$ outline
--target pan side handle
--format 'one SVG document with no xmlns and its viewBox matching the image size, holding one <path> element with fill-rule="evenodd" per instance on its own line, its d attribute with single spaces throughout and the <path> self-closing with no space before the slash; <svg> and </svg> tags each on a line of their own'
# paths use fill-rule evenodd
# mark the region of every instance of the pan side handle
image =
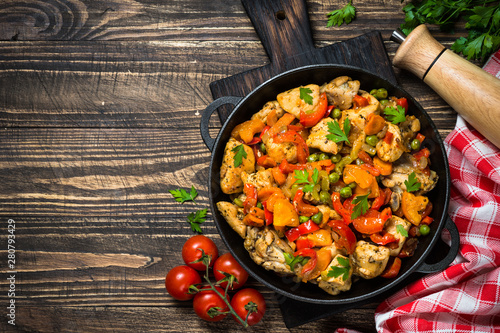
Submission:
<svg viewBox="0 0 500 333">
<path fill-rule="evenodd" d="M 228 96 L 224 96 L 215 100 L 206 107 L 202 114 L 200 125 L 201 136 L 204 142 L 210 151 L 213 151 L 215 140 L 210 136 L 209 125 L 210 118 L 214 111 L 221 106 L 227 104 L 231 104 L 236 106 L 242 99 L 242 97 Z"/>
<path fill-rule="evenodd" d="M 458 254 L 460 242 L 460 236 L 457 228 L 455 224 L 448 215 L 444 228 L 450 232 L 451 240 L 451 245 L 447 255 L 440 262 L 432 264 L 428 264 L 424 262 L 417 270 L 417 272 L 426 274 L 438 272 L 443 270 L 447 268 L 451 264 Z"/>
</svg>

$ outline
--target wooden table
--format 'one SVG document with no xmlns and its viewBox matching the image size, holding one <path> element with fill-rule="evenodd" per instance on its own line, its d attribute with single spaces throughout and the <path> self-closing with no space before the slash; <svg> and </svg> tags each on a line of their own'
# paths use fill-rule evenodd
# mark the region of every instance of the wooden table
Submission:
<svg viewBox="0 0 500 333">
<path fill-rule="evenodd" d="M 210 153 L 202 141 L 199 129 L 200 113 L 212 100 L 208 83 L 270 62 L 239 0 L 149 0 L 8 0 L 0 2 L 0 161 L 1 281 L 1 331 L 76 332 L 235 331 L 240 328 L 230 317 L 219 323 L 209 323 L 197 319 L 189 302 L 176 302 L 165 292 L 164 277 L 169 269 L 182 263 L 180 247 L 193 234 L 185 217 L 194 210 L 208 207 L 207 181 Z M 381 31 L 390 59 L 398 46 L 389 40 L 391 33 L 404 20 L 400 0 L 377 2 L 356 0 L 357 19 L 347 26 L 327 28 L 326 14 L 347 1 L 307 1 L 314 41 L 318 47 L 345 40 L 373 30 Z M 395 69 L 400 84 L 417 99 L 433 118 L 443 138 L 453 129 L 456 115 L 434 92 L 413 75 Z M 367 332 L 374 331 L 376 302 L 290 330 L 294 331 L 331 331 L 338 327 L 354 328 Z M 266 297 L 268 309 L 263 321 L 251 331 L 287 332 L 275 294 L 251 278 L 249 285 L 260 290 Z M 176 203 L 167 190 L 192 187 L 198 189 L 197 205 Z M 201 229 L 226 252 L 210 216 Z M 9 268 L 7 245 L 9 230 L 15 235 L 15 266 Z M 448 47 L 464 30 L 459 28 L 453 37 L 430 28 L 436 38 Z M 7 323 L 7 306 L 15 299 L 15 327 Z M 9 283 L 7 271 L 15 271 L 15 298 L 8 295 Z M 221 124 L 213 117 L 214 136 Z M 9 221 L 16 229 L 8 229 Z"/>
</svg>

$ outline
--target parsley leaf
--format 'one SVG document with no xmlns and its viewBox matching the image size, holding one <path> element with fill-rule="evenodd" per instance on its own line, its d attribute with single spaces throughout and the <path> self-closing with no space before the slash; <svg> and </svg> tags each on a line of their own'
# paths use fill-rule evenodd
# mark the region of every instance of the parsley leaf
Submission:
<svg viewBox="0 0 500 333">
<path fill-rule="evenodd" d="M 186 201 L 194 201 L 198 194 L 197 190 L 192 186 L 190 191 L 189 193 L 185 190 L 184 189 L 170 190 L 169 191 L 173 196 L 177 202 L 183 203 Z"/>
<path fill-rule="evenodd" d="M 247 158 L 247 154 L 244 148 L 244 145 L 242 144 L 239 145 L 234 147 L 231 151 L 235 153 L 235 156 L 233 157 L 234 161 L 234 167 L 239 167 L 243 162 L 243 158 Z"/>
<path fill-rule="evenodd" d="M 331 12 L 327 15 L 328 17 L 327 27 L 331 27 L 335 25 L 341 26 L 343 24 L 349 24 L 354 18 L 356 14 L 356 9 L 352 4 L 352 0 L 349 3 L 342 8 Z"/>
<path fill-rule="evenodd" d="M 386 116 L 386 117 L 391 123 L 396 124 L 406 121 L 405 110 L 402 106 L 398 105 L 396 110 L 394 107 L 386 107 L 383 112 Z"/>
<path fill-rule="evenodd" d="M 405 180 L 404 183 L 406 187 L 408 192 L 416 191 L 420 189 L 421 183 L 417 181 L 417 180 L 415 172 L 413 172 L 409 175 L 408 180 Z"/>
<path fill-rule="evenodd" d="M 295 269 L 295 265 L 299 263 L 302 263 L 305 258 L 301 256 L 297 256 L 295 257 L 291 254 L 285 252 L 284 255 L 286 264 L 290 266 L 290 269 L 293 271 Z"/>
<path fill-rule="evenodd" d="M 348 279 L 350 270 L 350 264 L 349 259 L 339 256 L 338 255 L 337 260 L 340 266 L 331 266 L 331 267 L 327 274 L 328 277 L 334 277 L 336 278 L 342 275 L 342 280 L 344 281 Z"/>
<path fill-rule="evenodd" d="M 202 233 L 200 226 L 201 223 L 205 222 L 207 213 L 207 208 L 196 211 L 196 213 L 190 213 L 187 218 L 192 230 L 197 233 Z"/>
<path fill-rule="evenodd" d="M 404 225 L 398 224 L 397 223 L 396 228 L 397 232 L 402 235 L 402 236 L 407 237 L 409 236 L 407 230 L 402 226 Z"/>
<path fill-rule="evenodd" d="M 348 137 L 350 130 L 350 123 L 348 118 L 347 117 L 344 121 L 344 127 L 343 125 L 344 130 L 341 129 L 339 124 L 336 119 L 332 122 L 328 122 L 328 130 L 330 134 L 327 135 L 326 138 L 335 142 L 335 143 L 339 143 L 340 142 L 345 141 L 350 144 Z"/>
<path fill-rule="evenodd" d="M 309 88 L 305 88 L 301 87 L 299 88 L 300 94 L 300 99 L 301 99 L 306 103 L 310 105 L 313 105 L 313 98 L 311 94 L 312 94 L 312 90 Z"/>
<path fill-rule="evenodd" d="M 352 202 L 355 205 L 353 209 L 353 213 L 351 215 L 351 219 L 354 219 L 366 213 L 369 207 L 368 200 L 368 194 L 365 195 L 360 195 L 356 196 Z"/>
<path fill-rule="evenodd" d="M 295 170 L 294 173 L 294 178 L 296 179 L 295 183 L 300 185 L 301 184 L 306 184 L 303 188 L 304 193 L 305 192 L 312 192 L 314 187 L 318 182 L 319 176 L 319 172 L 315 167 L 311 176 L 312 181 L 309 181 L 309 175 L 308 171 L 304 170 Z"/>
</svg>

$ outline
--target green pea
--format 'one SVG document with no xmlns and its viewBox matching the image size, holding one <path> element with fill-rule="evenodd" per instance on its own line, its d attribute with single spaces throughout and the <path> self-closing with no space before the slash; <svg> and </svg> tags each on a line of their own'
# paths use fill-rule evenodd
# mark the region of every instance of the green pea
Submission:
<svg viewBox="0 0 500 333">
<path fill-rule="evenodd" d="M 314 223 L 319 224 L 322 222 L 323 216 L 322 212 L 319 212 L 315 214 L 311 217 L 311 219 Z"/>
<path fill-rule="evenodd" d="M 382 109 L 385 109 L 386 105 L 387 107 L 389 103 L 389 100 L 387 99 L 383 99 L 379 101 L 381 106 L 382 106 Z"/>
<path fill-rule="evenodd" d="M 304 223 L 308 221 L 310 218 L 307 216 L 299 216 L 299 221 L 300 223 Z"/>
<path fill-rule="evenodd" d="M 258 202 L 256 206 L 261 209 L 263 209 L 263 206 L 261 202 Z"/>
<path fill-rule="evenodd" d="M 385 99 L 387 98 L 388 94 L 387 90 L 384 88 L 378 88 L 375 97 L 380 100 Z"/>
<path fill-rule="evenodd" d="M 352 196 L 352 189 L 348 186 L 344 187 L 340 190 L 340 196 L 343 198 L 348 198 Z"/>
<path fill-rule="evenodd" d="M 330 175 L 329 173 L 329 180 L 331 184 L 338 182 L 340 178 L 340 175 L 338 173 L 334 172 L 333 171 Z"/>
<path fill-rule="evenodd" d="M 418 139 L 414 139 L 413 141 L 412 139 L 411 146 L 412 150 L 419 150 L 421 145 L 420 141 Z"/>
<path fill-rule="evenodd" d="M 342 156 L 339 154 L 334 154 L 336 155 L 332 155 L 331 160 L 333 163 L 337 163 L 341 160 Z"/>
<path fill-rule="evenodd" d="M 367 144 L 373 147 L 375 147 L 377 144 L 379 140 L 377 136 L 375 135 L 368 135 L 370 136 L 366 136 L 365 141 Z"/>
<path fill-rule="evenodd" d="M 331 117 L 335 119 L 340 118 L 342 113 L 340 109 L 338 108 L 334 108 L 331 112 Z"/>
<path fill-rule="evenodd" d="M 245 205 L 244 204 L 243 200 L 239 199 L 240 198 L 235 198 L 233 201 L 234 204 L 241 208 Z"/>
<path fill-rule="evenodd" d="M 329 192 L 325 191 L 321 191 L 320 194 L 320 201 L 323 203 L 328 203 L 331 199 Z"/>
<path fill-rule="evenodd" d="M 260 145 L 260 149 L 265 155 L 266 153 L 266 145 L 262 142 Z"/>
<path fill-rule="evenodd" d="M 327 154 L 323 153 L 321 153 L 318 158 L 320 161 L 329 159 L 329 156 Z"/>
<path fill-rule="evenodd" d="M 307 157 L 307 161 L 310 162 L 314 162 L 318 161 L 319 157 L 319 155 L 315 153 L 312 154 L 311 154 Z"/>
<path fill-rule="evenodd" d="M 370 92 L 371 95 L 376 96 L 378 89 L 372 89 Z"/>
<path fill-rule="evenodd" d="M 430 230 L 430 227 L 428 225 L 422 224 L 419 229 L 421 235 L 425 236 L 425 235 L 429 234 Z"/>
<path fill-rule="evenodd" d="M 355 182 L 353 182 L 347 185 L 347 186 L 352 189 L 354 189 L 357 185 L 357 183 Z"/>
</svg>

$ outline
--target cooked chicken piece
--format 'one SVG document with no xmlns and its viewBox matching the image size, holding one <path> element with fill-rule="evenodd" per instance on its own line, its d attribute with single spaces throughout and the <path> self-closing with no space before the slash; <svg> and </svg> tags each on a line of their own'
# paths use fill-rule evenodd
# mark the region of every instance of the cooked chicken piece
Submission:
<svg viewBox="0 0 500 333">
<path fill-rule="evenodd" d="M 401 133 L 398 126 L 391 123 L 387 123 L 388 126 L 387 131 L 393 134 L 390 144 L 386 143 L 385 140 L 381 140 L 377 143 L 376 148 L 377 153 L 378 157 L 384 161 L 389 162 L 393 162 L 399 159 L 405 150 L 402 140 Z"/>
<path fill-rule="evenodd" d="M 252 119 L 259 119 L 265 123 L 267 126 L 267 118 L 271 111 L 275 110 L 277 117 L 277 118 L 281 118 L 285 112 L 282 107 L 281 107 L 277 101 L 270 101 L 265 104 L 261 110 L 254 114 L 251 118 Z"/>
<path fill-rule="evenodd" d="M 262 229 L 254 227 L 248 227 L 244 244 L 245 249 L 249 252 L 251 258 L 258 264 L 262 266 L 267 270 L 271 270 L 283 275 L 292 275 L 293 273 L 290 268 L 286 263 L 284 253 L 288 253 L 293 255 L 293 251 L 286 241 L 280 238 L 276 232 L 268 227 Z"/>
<path fill-rule="evenodd" d="M 404 182 L 408 180 L 409 175 L 414 172 L 417 180 L 421 184 L 419 190 L 413 193 L 417 195 L 422 195 L 432 190 L 435 186 L 439 177 L 435 171 L 431 170 L 429 176 L 425 174 L 419 169 L 414 166 L 412 161 L 414 160 L 413 156 L 408 153 L 404 153 L 399 160 L 393 163 L 393 172 L 388 176 L 383 177 L 381 181 L 384 186 L 392 188 L 398 186 L 404 191 L 406 190 L 406 186 Z"/>
<path fill-rule="evenodd" d="M 253 173 L 255 170 L 255 157 L 252 148 L 235 140 L 234 138 L 230 138 L 224 150 L 224 155 L 221 168 L 220 169 L 220 185 L 223 192 L 227 194 L 231 194 L 241 192 L 244 184 L 241 175 L 242 172 Z M 233 149 L 242 144 L 247 155 L 246 157 L 242 159 L 242 164 L 237 167 L 233 166 L 235 162 L 234 158 L 236 154 Z"/>
<path fill-rule="evenodd" d="M 328 272 L 334 267 L 347 268 L 339 262 L 339 258 L 349 261 L 349 258 L 338 254 L 333 259 L 325 271 L 323 271 L 318 279 L 318 286 L 324 290 L 328 293 L 332 295 L 336 295 L 343 291 L 347 291 L 350 290 L 352 283 L 353 266 L 350 263 L 347 273 L 348 275 L 345 279 L 343 274 L 336 277 L 333 276 L 331 277 L 328 276 Z"/>
<path fill-rule="evenodd" d="M 329 118 L 322 118 L 316 125 L 312 127 L 309 135 L 306 141 L 307 146 L 311 148 L 316 148 L 326 153 L 337 154 L 341 147 L 342 143 L 338 144 L 333 141 L 328 139 L 326 136 L 330 134 L 328 127 L 328 123 L 332 122 L 333 124 L 333 119 Z"/>
<path fill-rule="evenodd" d="M 322 92 L 326 92 L 329 104 L 332 104 L 343 110 L 350 108 L 354 97 L 358 92 L 361 83 L 357 80 L 353 80 L 347 76 L 342 76 L 334 79 L 328 83 L 323 85 L 320 90 Z"/>
<path fill-rule="evenodd" d="M 407 120 L 403 122 L 398 124 L 399 128 L 400 128 L 403 144 L 407 151 L 411 151 L 411 146 L 410 146 L 412 141 L 420 130 L 421 129 L 420 125 L 420 121 L 414 115 L 408 116 L 407 114 L 406 119 Z"/>
<path fill-rule="evenodd" d="M 389 249 L 391 256 L 397 256 L 400 252 L 407 238 L 398 231 L 397 226 L 400 225 L 407 231 L 411 228 L 411 223 L 397 216 L 393 215 L 393 216 L 385 222 L 384 228 L 387 232 L 393 235 L 398 241 L 398 247 L 393 249 Z"/>
<path fill-rule="evenodd" d="M 361 240 L 357 242 L 354 253 L 350 256 L 352 265 L 354 266 L 354 274 L 366 279 L 371 279 L 381 274 L 386 266 L 390 256 L 390 252 L 387 247 L 374 245 Z"/>
<path fill-rule="evenodd" d="M 264 141 L 266 147 L 267 155 L 271 158 L 277 163 L 281 163 L 284 158 L 290 163 L 297 163 L 297 150 L 296 146 L 292 143 L 288 142 L 278 143 L 274 143 L 274 138 L 269 138 L 265 143 Z"/>
<path fill-rule="evenodd" d="M 310 84 L 305 86 L 292 89 L 277 95 L 277 100 L 280 106 L 287 112 L 293 114 L 296 118 L 300 118 L 301 111 L 307 112 L 315 110 L 318 104 L 319 100 L 320 90 L 318 85 Z M 311 91 L 310 96 L 312 96 L 312 104 L 307 104 L 304 100 L 300 98 L 300 88 L 310 89 Z"/>
<path fill-rule="evenodd" d="M 244 239 L 246 235 L 246 230 L 247 226 L 243 223 L 243 219 L 245 215 L 242 208 L 240 208 L 229 202 L 221 201 L 216 204 L 218 209 L 221 214 L 232 228 L 234 230 Z"/>
<path fill-rule="evenodd" d="M 275 184 L 271 169 L 265 169 L 249 174 L 243 171 L 241 174 L 241 180 L 242 178 L 244 184 L 249 183 L 254 185 L 258 191 L 265 187 L 273 187 Z"/>
</svg>

